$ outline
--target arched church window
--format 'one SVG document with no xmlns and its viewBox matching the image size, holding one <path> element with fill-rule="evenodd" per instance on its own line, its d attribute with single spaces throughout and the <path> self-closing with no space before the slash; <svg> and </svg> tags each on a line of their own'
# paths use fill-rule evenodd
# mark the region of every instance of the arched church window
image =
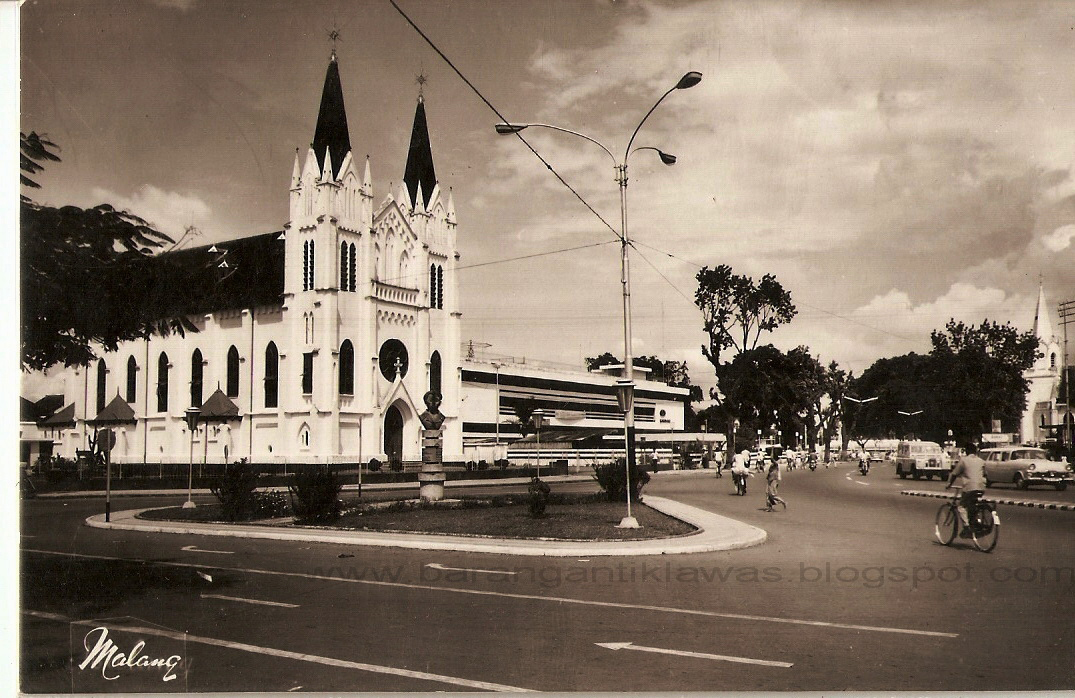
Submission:
<svg viewBox="0 0 1075 698">
<path fill-rule="evenodd" d="M 441 377 L 442 367 L 442 361 L 439 352 L 434 351 L 430 358 L 429 381 L 429 390 L 442 395 Z"/>
<path fill-rule="evenodd" d="M 406 377 L 408 370 L 408 352 L 402 341 L 393 338 L 384 342 L 379 350 L 378 359 L 380 371 L 386 380 L 394 383 L 398 372 L 401 377 Z"/>
<path fill-rule="evenodd" d="M 126 392 L 125 399 L 130 404 L 134 404 L 136 399 L 137 363 L 134 357 L 130 356 L 127 363 L 126 386 Z"/>
<path fill-rule="evenodd" d="M 345 339 L 340 348 L 339 355 L 339 381 L 338 379 L 339 393 L 342 395 L 354 395 L 354 349 L 352 344 L 349 339 Z"/>
<path fill-rule="evenodd" d="M 170 365 L 166 353 L 162 352 L 159 357 L 158 363 L 157 400 L 157 412 L 168 412 L 169 375 Z"/>
<path fill-rule="evenodd" d="M 240 358 L 236 347 L 233 344 L 228 351 L 227 356 L 227 360 L 226 393 L 228 397 L 237 397 L 239 393 Z"/>
<path fill-rule="evenodd" d="M 348 289 L 351 293 L 356 291 L 356 248 L 353 242 L 349 246 L 348 258 L 349 274 L 349 282 Z"/>
<path fill-rule="evenodd" d="M 443 309 L 444 305 L 443 304 L 443 267 L 440 265 L 437 266 L 437 309 Z"/>
<path fill-rule="evenodd" d="M 1055 370 L 1056 366 L 1056 353 L 1054 352 L 1050 354 L 1050 368 Z"/>
<path fill-rule="evenodd" d="M 341 242 L 340 249 L 340 270 L 339 291 L 345 291 L 349 290 L 349 270 L 350 268 L 348 264 L 348 246 L 346 242 Z"/>
<path fill-rule="evenodd" d="M 105 408 L 106 392 L 106 384 L 107 368 L 104 359 L 100 359 L 97 364 L 96 369 L 96 399 L 97 413 L 99 413 Z"/>
<path fill-rule="evenodd" d="M 305 240 L 303 246 L 303 290 L 313 290 L 315 285 L 315 244 L 313 240 Z"/>
<path fill-rule="evenodd" d="M 308 425 L 304 424 L 300 429 L 299 435 L 300 445 L 303 449 L 308 449 L 310 445 L 310 429 Z"/>
<path fill-rule="evenodd" d="M 436 272 L 436 264 L 430 264 L 429 287 L 429 300 L 430 308 L 437 308 L 436 301 L 437 285 L 436 281 L 437 277 Z"/>
<path fill-rule="evenodd" d="M 199 349 L 195 349 L 192 355 L 191 362 L 190 397 L 190 405 L 193 407 L 201 407 L 202 403 L 203 381 L 203 363 L 202 354 Z"/>
<path fill-rule="evenodd" d="M 266 348 L 265 355 L 265 372 L 264 376 L 265 408 L 274 408 L 278 406 L 278 382 L 279 360 L 279 353 L 275 344 L 271 341 Z"/>
</svg>

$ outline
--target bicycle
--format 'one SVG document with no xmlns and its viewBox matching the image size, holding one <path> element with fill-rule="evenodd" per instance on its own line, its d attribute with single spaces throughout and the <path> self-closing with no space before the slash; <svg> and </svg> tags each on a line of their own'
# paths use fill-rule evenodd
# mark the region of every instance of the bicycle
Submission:
<svg viewBox="0 0 1075 698">
<path fill-rule="evenodd" d="M 964 531 L 969 529 L 974 546 L 982 552 L 991 552 L 995 547 L 999 536 L 1000 518 L 993 504 L 980 499 L 974 503 L 973 511 L 968 511 L 969 525 L 963 526 Z M 935 536 L 942 545 L 950 545 L 960 530 L 961 520 L 958 511 L 960 493 L 956 487 L 957 491 L 937 512 L 935 520 Z"/>
</svg>

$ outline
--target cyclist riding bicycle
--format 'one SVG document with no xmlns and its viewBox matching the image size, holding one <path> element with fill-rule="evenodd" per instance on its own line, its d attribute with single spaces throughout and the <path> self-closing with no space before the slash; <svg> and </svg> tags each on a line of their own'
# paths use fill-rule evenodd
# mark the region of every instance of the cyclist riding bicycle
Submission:
<svg viewBox="0 0 1075 698">
<path fill-rule="evenodd" d="M 958 477 L 964 479 L 959 505 L 957 509 L 964 528 L 960 535 L 964 537 L 969 537 L 969 523 L 976 512 L 977 502 L 984 492 L 984 461 L 976 455 L 977 447 L 973 444 L 969 444 L 966 448 L 966 452 L 952 470 L 945 489 L 951 488 Z"/>
</svg>

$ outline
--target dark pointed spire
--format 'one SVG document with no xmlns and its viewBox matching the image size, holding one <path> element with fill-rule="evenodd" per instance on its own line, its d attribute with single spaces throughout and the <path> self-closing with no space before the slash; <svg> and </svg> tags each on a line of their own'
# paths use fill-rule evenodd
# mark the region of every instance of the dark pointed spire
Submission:
<svg viewBox="0 0 1075 698">
<path fill-rule="evenodd" d="M 345 156 L 351 149 L 342 89 L 337 61 L 334 50 L 326 74 L 321 102 L 312 147 L 321 170 L 326 150 L 330 153 L 333 172 L 333 177 L 337 176 Z"/>
<path fill-rule="evenodd" d="M 427 205 L 437 180 L 434 168 L 423 98 L 420 93 L 417 105 L 413 124 L 408 157 L 405 170 L 404 179 L 411 201 L 412 206 L 416 204 L 418 188 L 421 184 L 422 195 Z"/>
</svg>

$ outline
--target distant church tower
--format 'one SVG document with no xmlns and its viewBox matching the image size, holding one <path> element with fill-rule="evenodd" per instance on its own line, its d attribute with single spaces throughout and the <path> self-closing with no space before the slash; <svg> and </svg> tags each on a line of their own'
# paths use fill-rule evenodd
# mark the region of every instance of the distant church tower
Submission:
<svg viewBox="0 0 1075 698">
<path fill-rule="evenodd" d="M 1049 306 L 1046 302 L 1043 287 L 1039 283 L 1039 292 L 1035 313 L 1033 332 L 1038 341 L 1038 347 L 1042 355 L 1024 375 L 1029 380 L 1029 391 L 1027 395 L 1027 406 L 1020 425 L 1020 443 L 1043 443 L 1049 434 L 1045 427 L 1057 423 L 1058 416 L 1057 403 L 1062 364 L 1061 342 L 1054 333 Z"/>
<path fill-rule="evenodd" d="M 360 173 L 352 151 L 337 58 L 333 51 L 326 75 L 313 141 L 302 162 L 297 151 L 290 186 L 290 221 L 285 227 L 286 249 L 284 301 L 290 337 L 290 365 L 301 363 L 301 380 L 281 384 L 282 403 L 296 406 L 288 419 L 306 419 L 312 424 L 332 421 L 331 427 L 311 430 L 311 451 L 367 460 L 373 456 L 391 463 L 421 460 L 418 416 L 424 409 L 422 395 L 432 389 L 444 395 L 441 410 L 446 416 L 443 456 L 447 460 L 462 460 L 462 425 L 459 417 L 460 387 L 460 317 L 454 269 L 458 258 L 454 201 L 436 180 L 423 96 L 419 95 L 402 184 L 375 207 L 368 157 Z"/>
</svg>

